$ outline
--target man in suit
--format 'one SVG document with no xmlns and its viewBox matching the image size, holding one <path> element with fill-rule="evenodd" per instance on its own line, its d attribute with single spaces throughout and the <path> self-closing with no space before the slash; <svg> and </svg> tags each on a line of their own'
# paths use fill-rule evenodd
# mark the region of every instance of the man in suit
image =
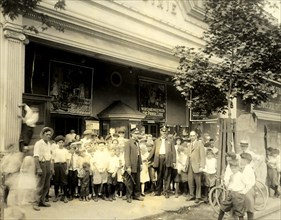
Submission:
<svg viewBox="0 0 281 220">
<path fill-rule="evenodd" d="M 131 137 L 129 141 L 125 142 L 124 153 L 125 167 L 125 171 L 124 175 L 126 188 L 127 195 L 126 195 L 128 204 L 129 203 L 131 203 L 133 199 L 141 201 L 144 199 L 140 196 L 141 192 L 140 177 L 141 166 L 142 162 L 140 149 L 138 140 L 140 139 L 140 131 L 137 129 L 139 128 L 135 128 L 131 130 Z"/>
<path fill-rule="evenodd" d="M 191 143 L 187 146 L 188 148 L 187 166 L 188 174 L 188 184 L 190 193 L 190 197 L 186 199 L 188 200 L 187 201 L 195 199 L 195 203 L 199 203 L 201 198 L 201 178 L 202 172 L 205 166 L 205 152 L 203 144 L 201 141 L 197 140 L 197 134 L 195 131 L 191 131 L 190 134 Z M 194 196 L 194 193 L 195 189 L 194 182 L 195 180 L 196 188 L 196 192 Z"/>
<path fill-rule="evenodd" d="M 159 138 L 155 140 L 153 148 L 147 160 L 153 162 L 153 167 L 156 169 L 157 173 L 157 184 L 156 189 L 155 196 L 160 196 L 162 191 L 166 198 L 169 198 L 170 186 L 172 171 L 173 167 L 175 167 L 176 161 L 176 154 L 174 144 L 171 140 L 167 139 L 168 131 L 167 127 L 165 126 L 160 129 L 160 138 Z"/>
</svg>

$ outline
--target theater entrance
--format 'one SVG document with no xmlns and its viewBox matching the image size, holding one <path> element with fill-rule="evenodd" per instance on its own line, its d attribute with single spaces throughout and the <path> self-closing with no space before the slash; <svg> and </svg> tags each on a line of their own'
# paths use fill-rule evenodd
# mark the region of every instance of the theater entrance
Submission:
<svg viewBox="0 0 281 220">
<path fill-rule="evenodd" d="M 84 117 L 79 116 L 67 115 L 52 115 L 51 118 L 51 123 L 55 133 L 54 136 L 59 135 L 64 135 L 64 136 L 69 133 L 71 129 L 74 129 L 76 134 L 82 135 L 81 134 L 85 128 L 85 124 Z"/>
</svg>

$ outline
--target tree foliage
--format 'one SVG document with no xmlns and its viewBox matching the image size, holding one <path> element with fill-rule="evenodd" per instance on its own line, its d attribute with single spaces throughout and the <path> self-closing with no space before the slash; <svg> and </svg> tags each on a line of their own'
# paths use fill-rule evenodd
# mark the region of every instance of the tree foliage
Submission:
<svg viewBox="0 0 281 220">
<path fill-rule="evenodd" d="M 32 25 L 30 26 L 25 25 L 22 27 L 26 30 L 31 31 L 37 34 L 41 31 L 45 31 L 47 29 L 52 27 L 59 31 L 64 31 L 64 28 L 60 25 L 56 23 L 51 22 L 50 17 L 46 14 L 37 12 L 36 10 L 38 6 L 43 1 L 41 0 L 0 0 L 0 5 L 1 11 L 4 16 L 8 16 L 11 20 L 14 20 L 20 16 L 20 15 L 25 16 L 29 14 L 30 13 L 36 13 L 41 21 L 41 25 L 38 27 Z M 54 5 L 55 10 L 65 10 L 65 0 L 57 0 Z"/>
<path fill-rule="evenodd" d="M 183 46 L 178 46 L 175 48 L 174 55 L 180 58 L 178 70 L 174 77 L 174 83 L 176 87 L 186 99 L 189 107 L 210 113 L 213 111 L 222 111 L 226 109 L 228 101 L 237 96 L 241 97 L 245 103 L 256 104 L 266 101 L 275 93 L 274 88 L 266 79 L 280 81 L 281 63 L 281 27 L 274 23 L 274 19 L 262 9 L 267 2 L 263 0 L 209 0 L 205 2 L 205 21 L 208 25 L 208 29 L 204 33 L 204 37 L 206 44 L 204 48 L 197 50 Z M 192 90 L 192 97 L 190 100 L 190 93 Z"/>
</svg>

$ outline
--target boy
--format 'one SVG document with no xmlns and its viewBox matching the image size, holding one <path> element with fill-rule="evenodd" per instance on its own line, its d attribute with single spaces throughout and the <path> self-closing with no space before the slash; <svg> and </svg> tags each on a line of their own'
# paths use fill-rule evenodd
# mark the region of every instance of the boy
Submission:
<svg viewBox="0 0 281 220">
<path fill-rule="evenodd" d="M 243 181 L 243 176 L 241 172 L 239 170 L 239 161 L 237 160 L 230 160 L 229 163 L 230 169 L 232 173 L 230 177 L 231 178 L 224 178 L 226 187 L 228 191 L 228 194 L 225 200 L 222 202 L 220 212 L 218 218 L 218 220 L 222 220 L 225 213 L 233 209 L 233 211 L 234 215 L 238 216 L 239 220 L 243 220 L 244 218 L 245 209 L 244 205 L 245 201 L 245 195 L 242 193 L 245 188 L 245 185 Z"/>
<path fill-rule="evenodd" d="M 64 148 L 65 138 L 61 135 L 60 135 L 55 138 L 55 140 L 59 147 L 55 150 L 54 151 L 52 155 L 52 159 L 54 166 L 54 176 L 55 196 L 53 202 L 58 202 L 59 188 L 62 187 L 64 195 L 61 199 L 65 203 L 69 202 L 68 201 L 67 196 L 67 186 L 68 182 L 67 180 L 69 165 L 69 154 L 68 149 Z"/>
<path fill-rule="evenodd" d="M 245 188 L 243 191 L 243 194 L 245 194 L 245 205 L 247 213 L 247 219 L 249 220 L 253 220 L 253 217 L 255 209 L 254 210 L 255 194 L 254 187 L 256 180 L 254 171 L 251 165 L 252 158 L 251 154 L 247 153 L 242 153 L 240 156 L 241 160 L 240 161 L 240 165 L 243 170 L 242 174 L 243 176 L 243 183 L 244 181 L 246 187 Z"/>
<path fill-rule="evenodd" d="M 215 157 L 215 155 L 212 149 L 207 149 L 206 152 L 206 163 L 205 167 L 203 171 L 204 178 L 205 192 L 205 202 L 208 202 L 208 196 L 210 189 L 214 186 L 215 186 L 216 177 L 217 169 L 217 160 Z"/>
<path fill-rule="evenodd" d="M 274 191 L 274 196 L 279 197 L 280 195 L 280 193 L 278 187 L 279 183 L 278 178 L 278 170 L 280 165 L 277 163 L 280 163 L 279 158 L 278 160 L 279 150 L 277 149 L 272 149 L 270 154 L 268 155 L 267 166 L 267 174 L 268 183 L 269 187 L 273 189 Z"/>
</svg>

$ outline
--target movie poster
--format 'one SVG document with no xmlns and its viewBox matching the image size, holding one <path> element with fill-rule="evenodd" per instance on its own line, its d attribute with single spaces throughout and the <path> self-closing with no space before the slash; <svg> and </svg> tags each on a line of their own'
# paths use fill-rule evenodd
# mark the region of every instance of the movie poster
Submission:
<svg viewBox="0 0 281 220">
<path fill-rule="evenodd" d="M 166 91 L 166 85 L 150 81 L 140 80 L 139 83 L 139 110 L 146 115 L 146 119 L 150 119 L 163 120 L 166 118 L 166 104 L 167 100 Z"/>
<path fill-rule="evenodd" d="M 90 116 L 92 109 L 92 88 L 93 72 L 93 68 L 61 62 L 55 61 L 50 61 L 50 70 L 49 95 L 52 96 L 51 107 L 50 106 L 51 113 L 68 114 L 75 115 Z"/>
</svg>

